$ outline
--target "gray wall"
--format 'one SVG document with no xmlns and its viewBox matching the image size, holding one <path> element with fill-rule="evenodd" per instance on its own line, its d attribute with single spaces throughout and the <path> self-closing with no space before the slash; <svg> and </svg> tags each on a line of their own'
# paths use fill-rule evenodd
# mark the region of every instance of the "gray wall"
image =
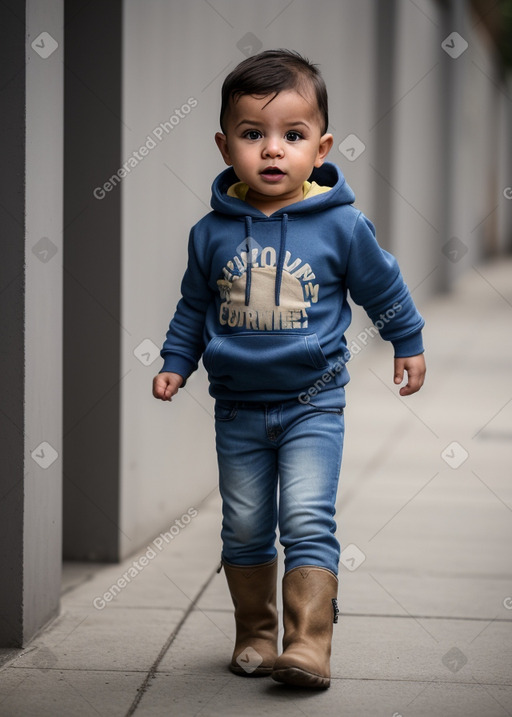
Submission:
<svg viewBox="0 0 512 717">
<path fill-rule="evenodd" d="M 2 271 L 0 288 L 3 347 L 0 360 L 0 375 L 2 400 L 0 453 L 2 486 L 0 513 L 3 588 L 0 592 L 0 644 L 4 646 L 22 646 L 59 611 L 61 556 L 62 314 L 62 135 L 63 109 L 62 46 L 63 4 L 61 0 L 30 1 L 25 3 L 2 4 L 0 22 L 6 59 L 2 64 L 2 163 L 0 174 L 2 193 Z"/>
</svg>

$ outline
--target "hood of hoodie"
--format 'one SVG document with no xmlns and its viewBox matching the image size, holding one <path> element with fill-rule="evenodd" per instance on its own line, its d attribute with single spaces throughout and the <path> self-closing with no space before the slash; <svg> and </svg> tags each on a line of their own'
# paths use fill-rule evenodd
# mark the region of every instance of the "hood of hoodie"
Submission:
<svg viewBox="0 0 512 717">
<path fill-rule="evenodd" d="M 315 181 L 318 185 L 331 187 L 330 191 L 300 201 L 282 208 L 270 216 L 274 217 L 284 214 L 297 215 L 318 211 L 322 211 L 328 208 L 345 204 L 352 204 L 355 199 L 355 195 L 347 183 L 343 174 L 337 166 L 326 161 L 319 169 L 315 167 L 308 181 Z M 242 200 L 227 195 L 228 188 L 240 180 L 231 166 L 217 177 L 212 186 L 212 192 L 211 205 L 213 210 L 231 216 L 248 216 L 261 219 L 267 217 L 264 213 Z"/>
<path fill-rule="evenodd" d="M 323 211 L 332 207 L 354 203 L 355 195 L 347 183 L 340 169 L 332 163 L 326 162 L 319 168 L 315 168 L 308 180 L 324 187 L 332 187 L 328 191 L 286 206 L 273 213 L 271 218 L 281 218 L 281 237 L 278 262 L 276 269 L 275 292 L 275 305 L 280 307 L 280 297 L 284 262 L 286 254 L 286 248 L 288 217 L 306 213 L 310 214 L 319 211 Z M 240 180 L 231 166 L 219 175 L 213 183 L 211 205 L 214 211 L 233 217 L 244 217 L 245 223 L 246 257 L 252 257 L 252 225 L 253 219 L 264 220 L 268 218 L 263 212 L 240 199 L 228 196 L 228 188 Z M 250 305 L 252 268 L 250 260 L 247 267 L 245 298 L 245 306 Z"/>
</svg>

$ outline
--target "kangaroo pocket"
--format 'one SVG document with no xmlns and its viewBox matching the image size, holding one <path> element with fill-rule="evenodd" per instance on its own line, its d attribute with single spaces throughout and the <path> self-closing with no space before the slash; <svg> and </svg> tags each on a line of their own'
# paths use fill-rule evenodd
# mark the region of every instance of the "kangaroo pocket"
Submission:
<svg viewBox="0 0 512 717">
<path fill-rule="evenodd" d="M 317 380 L 319 373 L 329 365 L 323 353 L 316 334 L 268 334 L 240 333 L 226 336 L 216 336 L 209 343 L 203 356 L 203 362 L 212 384 L 219 384 L 231 391 L 279 390 L 289 391 L 300 390 Z"/>
</svg>

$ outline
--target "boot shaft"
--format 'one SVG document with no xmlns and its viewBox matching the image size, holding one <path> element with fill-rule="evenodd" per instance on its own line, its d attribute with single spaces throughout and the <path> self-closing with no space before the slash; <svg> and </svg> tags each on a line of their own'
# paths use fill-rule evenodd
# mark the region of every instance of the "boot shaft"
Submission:
<svg viewBox="0 0 512 717">
<path fill-rule="evenodd" d="M 283 621 L 284 625 L 283 652 L 274 664 L 272 675 L 274 680 L 292 685 L 314 689 L 327 689 L 330 685 L 330 660 L 333 623 L 337 621 L 337 596 L 338 582 L 336 576 L 328 570 L 314 566 L 301 566 L 286 573 L 283 580 Z"/>
<path fill-rule="evenodd" d="M 338 582 L 336 576 L 327 569 L 310 566 L 302 566 L 294 569 L 285 574 L 283 581 L 283 620 L 284 628 L 283 647 L 285 651 L 290 643 L 303 640 L 328 641 L 330 650 L 330 642 L 332 637 L 333 623 L 337 622 L 338 609 L 337 604 Z"/>
<path fill-rule="evenodd" d="M 277 581 L 277 558 L 270 562 L 251 566 L 236 566 L 223 562 L 226 578 L 235 610 L 235 617 L 238 631 L 245 629 L 252 630 L 257 625 L 259 630 L 273 628 L 277 621 L 276 589 Z"/>
<path fill-rule="evenodd" d="M 236 566 L 223 562 L 226 578 L 235 610 L 236 638 L 230 669 L 236 674 L 245 676 L 250 675 L 258 676 L 271 673 L 277 654 L 278 618 L 276 601 L 277 557 L 272 562 L 250 566 Z"/>
</svg>

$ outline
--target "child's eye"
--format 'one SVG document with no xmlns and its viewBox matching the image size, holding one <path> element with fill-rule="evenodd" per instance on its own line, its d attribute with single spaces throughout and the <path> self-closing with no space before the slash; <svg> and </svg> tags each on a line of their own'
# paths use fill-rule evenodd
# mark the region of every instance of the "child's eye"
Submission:
<svg viewBox="0 0 512 717">
<path fill-rule="evenodd" d="M 247 130 L 249 131 L 245 132 L 243 136 L 248 139 L 252 140 L 256 140 L 261 138 L 262 136 L 261 132 L 257 130 Z"/>
<path fill-rule="evenodd" d="M 302 135 L 299 132 L 295 131 L 288 131 L 285 136 L 287 140 L 291 142 L 295 142 L 301 139 L 302 139 Z"/>
</svg>

